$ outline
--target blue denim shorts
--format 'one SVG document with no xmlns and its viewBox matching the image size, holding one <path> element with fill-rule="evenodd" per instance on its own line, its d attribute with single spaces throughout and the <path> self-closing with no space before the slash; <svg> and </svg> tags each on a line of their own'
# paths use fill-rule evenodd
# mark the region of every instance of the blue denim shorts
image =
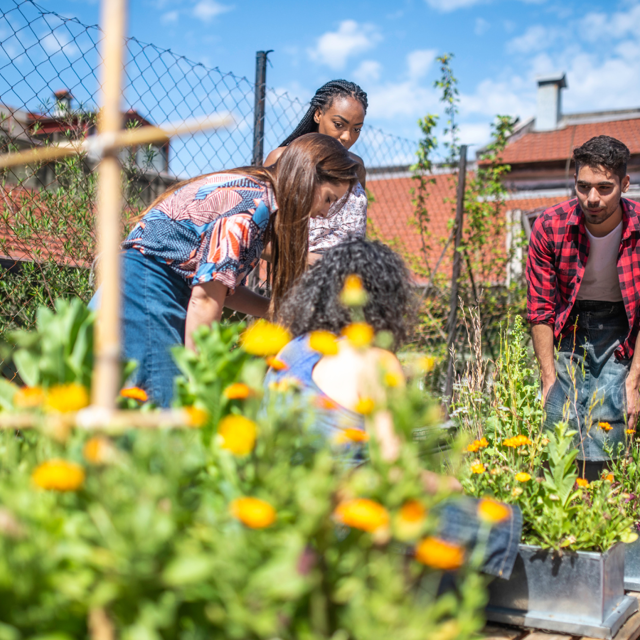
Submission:
<svg viewBox="0 0 640 640">
<path fill-rule="evenodd" d="M 627 336 L 628 322 L 623 303 L 608 303 L 593 301 L 581 301 L 576 303 L 567 323 L 574 328 L 557 343 L 556 381 L 549 392 L 545 405 L 545 428 L 552 429 L 559 420 L 568 419 L 571 430 L 577 431 L 575 446 L 579 449 L 578 460 L 601 461 L 610 459 L 606 449 L 617 450 L 619 442 L 625 444 L 626 414 L 626 400 L 625 383 L 631 363 L 629 359 L 616 359 L 615 351 Z M 598 427 L 600 422 L 607 422 L 612 428 L 608 431 Z"/>
<path fill-rule="evenodd" d="M 169 267 L 154 258 L 145 256 L 135 248 L 122 252 L 122 296 L 121 305 L 122 356 L 124 360 L 135 360 L 138 366 L 126 384 L 137 386 L 145 390 L 153 402 L 162 407 L 170 406 L 174 391 L 174 379 L 180 373 L 171 355 L 170 348 L 184 343 L 187 308 L 191 293 L 191 287 Z M 89 306 L 94 309 L 100 304 L 100 291 L 97 291 Z"/>
</svg>

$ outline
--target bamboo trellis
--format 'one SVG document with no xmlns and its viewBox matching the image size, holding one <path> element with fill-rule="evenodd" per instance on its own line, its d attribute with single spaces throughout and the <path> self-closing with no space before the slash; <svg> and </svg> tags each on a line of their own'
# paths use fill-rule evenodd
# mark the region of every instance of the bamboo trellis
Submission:
<svg viewBox="0 0 640 640">
<path fill-rule="evenodd" d="M 77 143 L 70 142 L 53 146 L 32 149 L 0 156 L 0 169 L 25 164 L 50 161 L 88 151 L 101 159 L 98 168 L 98 200 L 96 222 L 98 252 L 101 256 L 97 271 L 97 281 L 102 290 L 101 304 L 98 310 L 95 332 L 95 355 L 92 381 L 91 406 L 77 413 L 43 418 L 34 414 L 0 414 L 0 429 L 28 428 L 42 424 L 53 429 L 64 430 L 71 427 L 117 431 L 127 427 L 154 428 L 168 428 L 189 426 L 190 420 L 186 410 L 167 410 L 148 413 L 115 410 L 120 383 L 120 236 L 123 199 L 121 180 L 121 167 L 117 154 L 122 148 L 166 141 L 173 136 L 224 127 L 233 122 L 230 116 L 213 116 L 208 118 L 181 122 L 161 128 L 150 126 L 122 132 L 122 112 L 121 107 L 127 7 L 127 0 L 101 0 L 101 20 L 103 32 L 101 74 L 102 95 L 98 123 L 98 134 Z"/>
</svg>

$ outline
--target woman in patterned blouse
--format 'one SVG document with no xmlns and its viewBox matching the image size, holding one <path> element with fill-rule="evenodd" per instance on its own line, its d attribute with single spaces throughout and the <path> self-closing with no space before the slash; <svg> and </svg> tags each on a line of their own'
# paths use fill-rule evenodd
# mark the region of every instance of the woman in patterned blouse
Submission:
<svg viewBox="0 0 640 640">
<path fill-rule="evenodd" d="M 169 353 L 170 347 L 183 342 L 193 349 L 192 333 L 198 327 L 220 320 L 224 306 L 259 317 L 271 316 L 277 311 L 281 299 L 306 268 L 309 220 L 328 215 L 329 208 L 357 183 L 356 163 L 341 144 L 327 135 L 311 134 L 300 138 L 290 145 L 275 168 L 246 167 L 202 176 L 177 184 L 151 204 L 123 244 L 123 355 L 126 360 L 137 360 L 138 366 L 130 382 L 143 388 L 158 405 L 168 406 L 173 396 L 173 379 L 179 373 Z M 272 299 L 265 298 L 244 287 L 245 279 L 256 265 L 267 241 L 272 246 Z"/>
<path fill-rule="evenodd" d="M 336 139 L 348 150 L 352 147 L 359 137 L 364 121 L 368 104 L 367 95 L 357 84 L 343 80 L 333 80 L 322 86 L 311 99 L 311 106 L 296 128 L 281 145 L 266 157 L 265 167 L 275 164 L 289 144 L 301 136 L 310 132 L 317 132 L 328 135 Z M 366 173 L 363 161 L 359 156 L 349 152 L 350 156 L 358 163 L 358 183 L 339 201 L 333 206 L 325 218 L 317 218 L 310 221 L 309 230 L 309 261 L 314 262 L 322 252 L 344 241 L 350 236 L 363 238 L 366 232 L 367 216 Z"/>
</svg>

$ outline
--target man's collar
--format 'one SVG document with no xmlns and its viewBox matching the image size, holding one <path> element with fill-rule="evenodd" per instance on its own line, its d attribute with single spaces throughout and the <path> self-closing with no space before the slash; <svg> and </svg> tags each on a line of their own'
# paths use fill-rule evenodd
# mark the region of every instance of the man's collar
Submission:
<svg viewBox="0 0 640 640">
<path fill-rule="evenodd" d="M 623 230 L 623 238 L 628 237 L 632 232 L 636 232 L 640 233 L 640 212 L 636 208 L 632 202 L 624 198 L 621 198 Z M 584 223 L 584 216 L 578 200 L 576 204 L 573 208 L 567 219 L 567 226 L 579 226 Z"/>
</svg>

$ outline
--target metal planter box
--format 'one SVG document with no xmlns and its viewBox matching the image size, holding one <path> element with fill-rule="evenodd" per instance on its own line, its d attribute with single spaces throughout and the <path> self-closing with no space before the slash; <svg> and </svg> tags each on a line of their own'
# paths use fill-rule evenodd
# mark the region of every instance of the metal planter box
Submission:
<svg viewBox="0 0 640 640">
<path fill-rule="evenodd" d="M 547 630 L 606 639 L 611 639 L 623 624 L 638 608 L 637 599 L 624 595 L 624 579 L 625 545 L 618 543 L 604 553 L 588 552 L 564 552 L 560 555 L 537 546 L 521 545 L 510 580 L 496 579 L 489 586 L 490 598 L 486 613 L 488 620 Z"/>
<path fill-rule="evenodd" d="M 632 543 L 625 545 L 625 557 L 624 580 L 624 588 L 628 591 L 640 591 L 640 538 Z"/>
</svg>

